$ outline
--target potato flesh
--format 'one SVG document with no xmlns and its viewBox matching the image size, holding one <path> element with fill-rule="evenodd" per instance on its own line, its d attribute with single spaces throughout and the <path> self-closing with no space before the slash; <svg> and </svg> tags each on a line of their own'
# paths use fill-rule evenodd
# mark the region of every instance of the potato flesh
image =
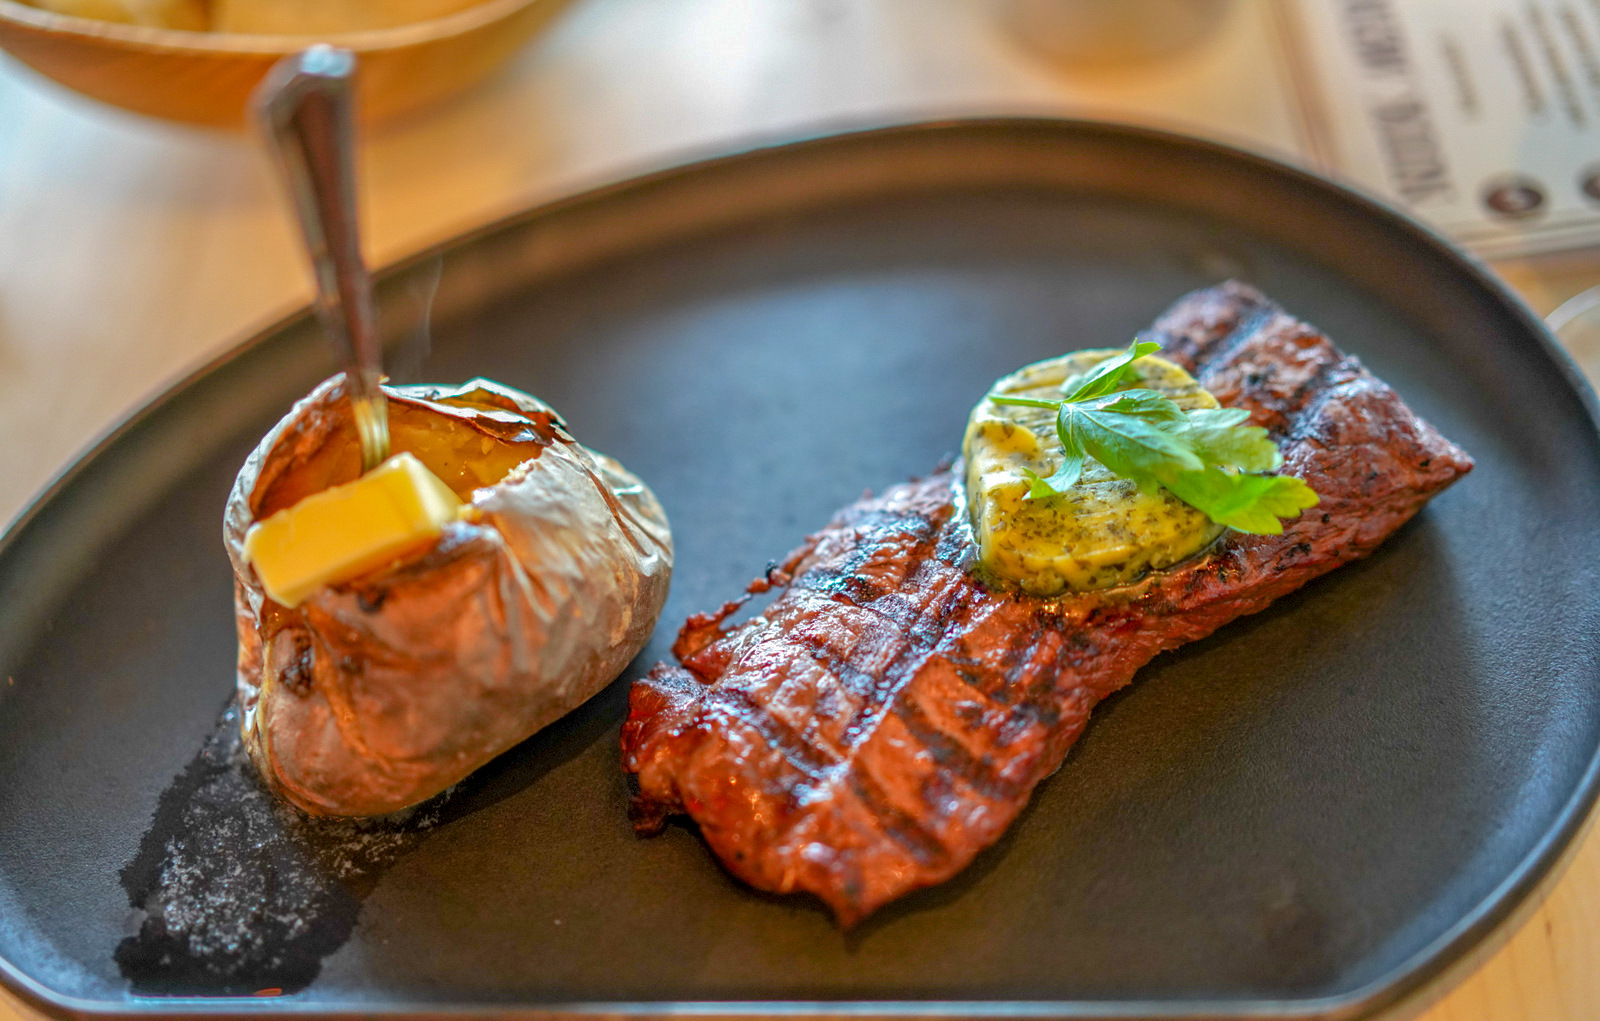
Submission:
<svg viewBox="0 0 1600 1021">
<path fill-rule="evenodd" d="M 985 399 L 972 412 L 964 445 L 968 507 L 981 571 L 1040 597 L 1131 584 L 1150 571 L 1172 566 L 1208 546 L 1223 531 L 1204 514 L 1162 489 L 1146 493 L 1089 457 L 1079 482 L 1061 496 L 1031 499 L 1023 467 L 1049 478 L 1064 460 L 1052 410 L 997 405 Z M 994 392 L 1050 399 L 1062 397 L 1063 384 L 1120 351 L 1107 349 L 1079 351 L 1027 367 L 995 383 Z M 1133 365 L 1137 385 L 1161 392 L 1185 409 L 1216 408 L 1219 403 L 1179 366 L 1149 355 Z"/>
<path fill-rule="evenodd" d="M 396 452 L 411 452 L 464 501 L 468 501 L 475 490 L 499 483 L 525 460 L 537 455 L 539 446 L 532 443 L 509 443 L 469 427 L 464 427 L 455 419 L 441 415 L 403 415 L 398 418 L 398 429 L 391 427 L 391 440 Z"/>
<path fill-rule="evenodd" d="M 470 503 L 474 491 L 500 482 L 523 462 L 537 456 L 542 446 L 534 441 L 510 442 L 479 429 L 465 419 L 392 400 L 388 403 L 391 454 L 412 453 L 462 500 Z M 259 502 L 256 512 L 258 520 L 284 509 L 312 494 L 356 480 L 360 473 L 360 449 L 353 427 L 347 423 L 316 452 L 276 480 Z M 460 401 L 439 401 L 466 410 L 473 410 L 472 404 Z"/>
</svg>

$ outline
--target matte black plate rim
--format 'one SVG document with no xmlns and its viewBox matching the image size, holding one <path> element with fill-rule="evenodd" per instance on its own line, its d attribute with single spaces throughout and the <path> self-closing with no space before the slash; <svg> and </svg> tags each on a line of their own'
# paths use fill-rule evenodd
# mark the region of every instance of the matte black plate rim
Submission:
<svg viewBox="0 0 1600 1021">
<path fill-rule="evenodd" d="M 1208 1000 L 1086 1001 L 828 1001 L 580 1002 L 534 1007 L 400 1003 L 382 1004 L 377 1009 L 392 1015 L 526 1018 L 574 1015 L 677 1016 L 874 1016 L 1138 1018 L 1350 1018 L 1370 1015 L 1401 1000 L 1466 956 L 1545 878 L 1585 822 L 1600 793 L 1600 751 L 1596 749 L 1571 796 L 1539 842 L 1492 892 L 1437 938 L 1388 973 L 1357 990 L 1341 996 L 1247 1003 Z M 819 150 L 882 138 L 928 137 L 980 129 L 1014 129 L 1140 141 L 1229 160 L 1258 175 L 1285 177 L 1423 249 L 1463 276 L 1520 323 L 1552 359 L 1565 382 L 1577 393 L 1590 425 L 1600 434 L 1600 400 L 1580 369 L 1543 322 L 1482 261 L 1377 196 L 1268 157 L 1220 143 L 1141 126 L 1047 117 L 967 117 L 882 125 L 841 124 L 807 134 L 721 147 L 722 155 L 689 154 L 674 165 L 505 216 L 385 267 L 377 276 L 385 278 L 501 231 L 571 207 L 601 203 L 614 195 L 722 167 L 778 159 L 795 150 Z M 0 983 L 32 1006 L 58 1017 L 131 1018 L 178 1015 L 195 1018 L 245 1018 L 275 1013 L 309 1018 L 375 1016 L 374 1006 L 333 1010 L 271 999 L 216 997 L 154 998 L 126 1009 L 108 1009 L 100 1002 L 55 994 L 0 956 Z M 120 439 L 221 366 L 265 343 L 311 313 L 308 306 L 282 317 L 176 380 L 93 440 L 20 511 L 0 537 L 0 558 L 93 463 L 112 454 Z"/>
</svg>

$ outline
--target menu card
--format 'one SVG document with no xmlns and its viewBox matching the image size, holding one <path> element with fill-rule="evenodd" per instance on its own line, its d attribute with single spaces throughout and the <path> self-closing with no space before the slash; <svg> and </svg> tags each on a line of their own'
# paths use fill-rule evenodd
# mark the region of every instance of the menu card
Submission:
<svg viewBox="0 0 1600 1021">
<path fill-rule="evenodd" d="M 1600 246 L 1600 0 L 1275 0 L 1282 48 L 1311 159 L 1323 171 L 1353 179 L 1489 258 Z"/>
</svg>

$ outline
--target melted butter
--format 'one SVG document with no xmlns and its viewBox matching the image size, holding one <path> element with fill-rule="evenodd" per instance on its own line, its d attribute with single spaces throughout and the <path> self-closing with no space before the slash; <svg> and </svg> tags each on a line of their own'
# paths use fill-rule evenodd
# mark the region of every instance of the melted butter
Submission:
<svg viewBox="0 0 1600 1021">
<path fill-rule="evenodd" d="M 537 448 L 529 444 L 511 444 L 462 426 L 446 416 L 408 416 L 392 434 L 395 450 L 413 453 L 462 500 L 469 501 L 476 489 L 496 484 L 527 459 L 537 454 Z"/>
<path fill-rule="evenodd" d="M 1224 529 L 1162 488 L 1146 493 L 1089 457 L 1079 482 L 1063 495 L 1028 500 L 1029 482 L 1021 469 L 1027 468 L 1046 478 L 1058 470 L 1064 458 L 1055 431 L 1054 411 L 997 404 L 985 399 L 971 413 L 964 443 L 967 500 L 979 571 L 1040 597 L 1123 585 L 1192 556 L 1214 541 Z M 1050 399 L 1061 398 L 1066 384 L 1120 351 L 1107 349 L 1080 351 L 1031 365 L 998 381 L 991 392 Z M 1163 359 L 1149 355 L 1134 363 L 1126 388 L 1143 387 L 1161 392 L 1185 409 L 1216 408 L 1219 403 L 1183 369 Z"/>
</svg>

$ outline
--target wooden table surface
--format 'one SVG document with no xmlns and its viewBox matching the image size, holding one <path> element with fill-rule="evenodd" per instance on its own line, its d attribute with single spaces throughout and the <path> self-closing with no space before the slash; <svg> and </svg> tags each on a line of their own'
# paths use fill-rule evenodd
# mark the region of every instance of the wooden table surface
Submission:
<svg viewBox="0 0 1600 1021">
<path fill-rule="evenodd" d="M 1280 72 L 1264 57 L 1268 29 L 1254 4 L 1236 4 L 1223 28 L 1189 52 L 1133 71 L 1073 72 L 1036 59 L 1003 27 L 988 0 L 572 0 L 540 39 L 494 81 L 439 110 L 367 134 L 361 155 L 368 257 L 382 263 L 528 204 L 642 170 L 822 127 L 961 113 L 1046 113 L 1111 117 L 1178 127 L 1297 159 L 1300 148 Z M 6 62 L 0 64 L 0 487 L 0 521 L 8 520 L 89 441 L 170 382 L 309 297 L 307 275 L 264 159 L 249 139 L 142 120 L 81 100 Z M 1476 954 L 1392 1014 L 1438 1021 L 1590 1021 L 1600 1017 L 1600 837 L 1578 841 L 1561 870 Z M 1600 279 L 1600 252 L 1555 261 L 1504 263 L 1497 267 L 1541 314 Z M 38 1018 L 33 1010 L 0 991 L 0 1021 Z"/>
</svg>

